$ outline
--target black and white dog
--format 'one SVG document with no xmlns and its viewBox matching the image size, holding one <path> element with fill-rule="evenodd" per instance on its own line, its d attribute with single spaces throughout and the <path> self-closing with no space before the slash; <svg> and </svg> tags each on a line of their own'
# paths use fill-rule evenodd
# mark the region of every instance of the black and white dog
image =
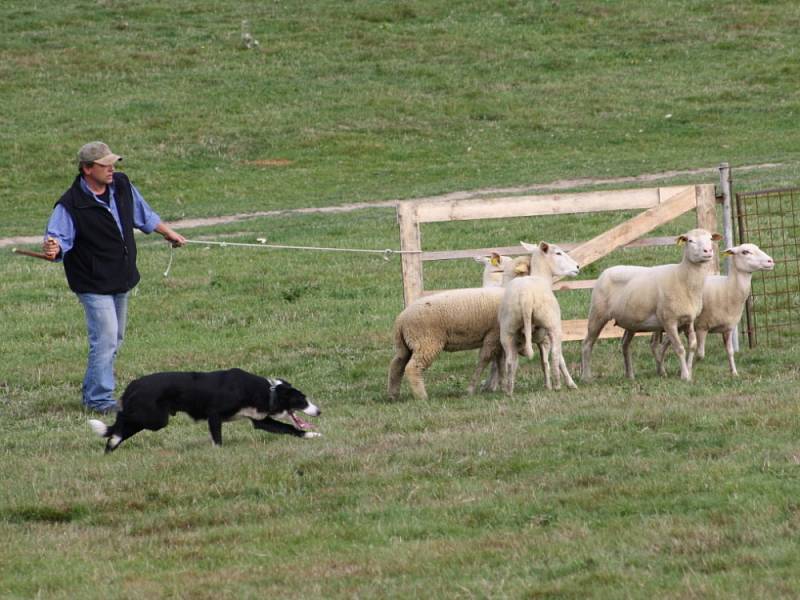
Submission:
<svg viewBox="0 0 800 600">
<path fill-rule="evenodd" d="M 164 372 L 151 374 L 132 381 L 125 390 L 121 399 L 121 409 L 114 424 L 109 426 L 101 421 L 92 419 L 88 422 L 95 433 L 108 439 L 105 449 L 106 453 L 113 451 L 126 439 L 144 429 L 155 431 L 166 426 L 170 417 L 180 410 L 196 420 L 207 420 L 213 443 L 220 446 L 222 442 L 222 423 L 241 418 L 249 418 L 256 429 L 308 438 L 322 435 L 308 430 L 313 427 L 296 415 L 297 411 L 312 416 L 321 415 L 320 409 L 309 401 L 303 393 L 284 380 L 264 378 L 239 369 L 231 369 L 226 371 L 203 372 Z M 293 425 L 275 419 L 283 417 L 291 419 Z"/>
</svg>

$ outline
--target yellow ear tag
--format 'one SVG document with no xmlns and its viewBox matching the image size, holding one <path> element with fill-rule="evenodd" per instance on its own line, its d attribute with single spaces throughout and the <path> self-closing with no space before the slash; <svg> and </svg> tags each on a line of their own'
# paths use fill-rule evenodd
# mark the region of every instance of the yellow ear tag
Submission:
<svg viewBox="0 0 800 600">
<path fill-rule="evenodd" d="M 679 246 L 681 246 L 685 244 L 685 238 L 681 236 L 682 237 L 677 238 L 676 244 Z"/>
<path fill-rule="evenodd" d="M 729 250 L 726 250 L 721 253 L 722 256 L 733 256 L 734 253 Z"/>
<path fill-rule="evenodd" d="M 491 257 L 490 261 L 493 266 L 499 266 L 500 262 L 500 258 L 499 255 L 493 254 Z"/>
</svg>

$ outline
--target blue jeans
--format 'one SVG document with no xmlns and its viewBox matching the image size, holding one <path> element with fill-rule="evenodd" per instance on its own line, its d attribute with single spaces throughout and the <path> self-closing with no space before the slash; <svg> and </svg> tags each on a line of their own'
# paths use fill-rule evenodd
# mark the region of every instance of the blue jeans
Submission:
<svg viewBox="0 0 800 600">
<path fill-rule="evenodd" d="M 85 312 L 89 344 L 88 362 L 82 388 L 82 402 L 88 409 L 104 412 L 117 407 L 113 395 L 115 386 L 114 367 L 115 358 L 123 340 L 126 324 L 129 292 L 118 294 L 99 294 L 81 293 L 77 294 Z"/>
</svg>

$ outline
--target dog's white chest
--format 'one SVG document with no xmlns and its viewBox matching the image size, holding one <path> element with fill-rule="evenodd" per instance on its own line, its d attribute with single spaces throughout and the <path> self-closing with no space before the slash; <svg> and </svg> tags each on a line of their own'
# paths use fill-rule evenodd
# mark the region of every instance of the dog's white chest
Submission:
<svg viewBox="0 0 800 600">
<path fill-rule="evenodd" d="M 247 407 L 240 410 L 235 414 L 233 418 L 236 419 L 247 418 L 255 420 L 262 420 L 269 416 L 267 412 L 262 412 L 252 407 Z"/>
</svg>

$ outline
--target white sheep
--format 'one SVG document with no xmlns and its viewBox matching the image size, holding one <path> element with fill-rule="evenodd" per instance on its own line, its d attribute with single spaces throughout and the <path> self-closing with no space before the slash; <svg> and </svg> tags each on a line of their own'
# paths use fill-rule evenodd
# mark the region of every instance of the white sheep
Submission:
<svg viewBox="0 0 800 600">
<path fill-rule="evenodd" d="M 530 274 L 530 269 L 531 255 L 527 254 L 514 259 L 499 255 L 502 268 L 500 283 L 501 286 L 506 286 L 513 278 L 525 276 Z M 500 372 L 503 360 L 502 352 L 498 352 L 490 365 L 490 374 L 484 382 L 481 389 L 485 391 L 497 391 L 500 381 Z M 544 332 L 534 332 L 534 340 L 540 348 L 540 354 L 542 351 L 542 344 L 544 336 Z M 484 286 L 487 286 L 487 282 L 486 271 L 484 271 Z M 478 368 L 479 374 L 483 368 L 479 361 Z"/>
<path fill-rule="evenodd" d="M 497 383 L 503 376 L 502 348 L 499 343 L 499 325 L 497 316 L 504 289 L 496 285 L 496 276 L 501 274 L 501 284 L 511 278 L 528 272 L 528 263 L 519 266 L 516 273 L 513 259 L 495 253 L 485 262 L 478 258 L 474 259 L 485 264 L 483 282 L 485 287 L 450 290 L 425 296 L 409 304 L 396 318 L 394 328 L 395 355 L 390 364 L 388 379 L 388 395 L 391 400 L 398 397 L 402 378 L 405 373 L 414 396 L 419 399 L 428 399 L 422 374 L 442 351 L 456 351 L 480 348 L 478 364 L 492 363 L 492 374 L 486 384 L 487 389 L 496 389 Z M 470 394 L 474 393 L 483 367 L 475 371 L 467 390 Z"/>
<path fill-rule="evenodd" d="M 496 358 L 496 353 L 502 351 L 499 341 L 498 309 L 505 291 L 504 287 L 486 287 L 449 290 L 421 297 L 407 306 L 396 318 L 394 328 L 395 355 L 390 364 L 388 379 L 388 397 L 394 401 L 398 396 L 404 372 L 413 394 L 417 399 L 428 399 L 422 374 L 442 351 L 456 351 L 480 348 L 479 359 L 484 365 Z M 477 379 L 474 375 L 468 390 L 472 394 L 477 383 Z"/>
<path fill-rule="evenodd" d="M 528 247 L 529 253 L 504 262 L 504 268 L 502 276 L 502 285 L 506 286 L 513 278 L 529 276 L 532 255 L 530 249 L 537 247 L 521 242 Z M 548 358 L 550 346 L 545 330 L 534 328 L 532 335 L 532 343 L 536 343 L 539 349 L 540 359 L 543 373 L 549 374 Z M 504 358 L 504 353 L 500 351 L 490 365 L 490 373 L 482 386 L 482 390 L 496 392 L 500 383 L 500 368 Z M 517 341 L 523 345 L 518 344 L 517 353 L 524 349 L 524 343 L 520 334 Z M 479 362 L 477 369 L 478 374 L 485 366 Z"/>
<path fill-rule="evenodd" d="M 677 238 L 677 244 L 685 246 L 681 263 L 651 267 L 614 267 L 615 271 L 593 292 L 586 336 L 582 344 L 582 377 L 585 381 L 591 378 L 590 358 L 593 345 L 606 323 L 613 318 L 618 326 L 626 330 L 622 342 L 622 347 L 626 377 L 634 379 L 630 348 L 634 333 L 641 331 L 665 331 L 681 363 L 681 380 L 691 381 L 691 362 L 697 345 L 694 323 L 702 308 L 702 296 L 703 282 L 714 255 L 714 242 L 722 238 L 719 234 L 712 234 L 703 229 L 694 229 Z M 689 358 L 677 332 L 680 327 L 686 327 L 689 344 Z"/>
<path fill-rule="evenodd" d="M 734 358 L 733 332 L 740 320 L 747 299 L 751 291 L 752 273 L 759 271 L 771 271 L 775 264 L 773 259 L 754 244 L 746 243 L 726 249 L 721 255 L 730 257 L 728 275 L 712 275 L 705 278 L 703 288 L 703 307 L 694 324 L 697 338 L 697 359 L 703 359 L 705 354 L 705 341 L 708 333 L 721 333 L 726 349 L 730 371 L 733 376 L 738 376 Z M 664 342 L 660 349 L 656 347 L 661 342 L 661 332 L 653 334 L 654 353 L 659 374 L 665 375 L 664 358 L 669 342 Z"/>
<path fill-rule="evenodd" d="M 556 389 L 560 388 L 562 372 L 568 387 L 576 387 L 567 369 L 562 353 L 561 311 L 552 289 L 554 276 L 576 276 L 580 267 L 569 255 L 558 246 L 542 242 L 538 246 L 522 243 L 523 247 L 530 251 L 530 275 L 514 279 L 507 284 L 498 316 L 500 327 L 500 340 L 505 356 L 505 391 L 509 394 L 513 393 L 516 371 L 518 364 L 518 338 L 522 333 L 524 341 L 523 353 L 530 358 L 533 354 L 532 343 L 536 342 L 539 346 L 546 387 L 551 390 L 550 371 L 547 355 L 552 351 L 552 367 L 554 372 Z"/>
<path fill-rule="evenodd" d="M 484 265 L 484 269 L 482 279 L 482 287 L 500 287 L 504 284 L 503 277 L 504 273 L 507 269 L 513 263 L 513 259 L 507 256 L 500 255 L 499 253 L 494 252 L 487 256 L 474 257 L 474 260 Z"/>
</svg>

